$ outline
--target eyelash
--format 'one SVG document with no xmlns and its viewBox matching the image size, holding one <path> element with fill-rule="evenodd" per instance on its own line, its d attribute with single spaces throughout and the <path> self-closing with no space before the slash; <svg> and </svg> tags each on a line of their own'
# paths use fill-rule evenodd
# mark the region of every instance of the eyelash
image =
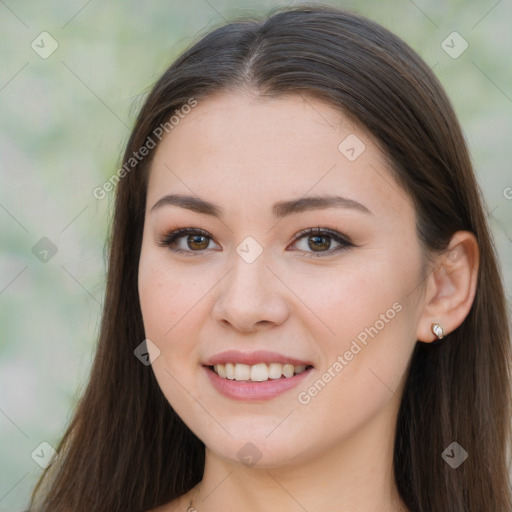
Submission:
<svg viewBox="0 0 512 512">
<path fill-rule="evenodd" d="M 295 243 L 302 238 L 308 236 L 325 236 L 342 245 L 336 248 L 321 252 L 312 252 L 307 255 L 302 256 L 308 258 L 326 257 L 354 246 L 347 237 L 336 231 L 318 227 L 316 228 L 309 228 L 302 231 L 297 234 L 293 241 Z M 158 246 L 163 247 L 167 247 L 174 252 L 190 256 L 196 256 L 206 251 L 206 249 L 197 251 L 179 249 L 173 246 L 178 239 L 188 235 L 197 235 L 206 237 L 213 241 L 213 239 L 206 231 L 196 228 L 181 228 L 167 234 L 158 242 Z"/>
</svg>

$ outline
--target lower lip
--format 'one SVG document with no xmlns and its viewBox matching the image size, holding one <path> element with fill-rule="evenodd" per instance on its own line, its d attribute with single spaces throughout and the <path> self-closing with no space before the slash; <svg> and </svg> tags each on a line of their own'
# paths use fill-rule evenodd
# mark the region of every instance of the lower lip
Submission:
<svg viewBox="0 0 512 512">
<path fill-rule="evenodd" d="M 231 399 L 245 401 L 269 400 L 295 387 L 305 379 L 313 368 L 310 368 L 301 373 L 288 378 L 274 379 L 260 382 L 252 381 L 239 381 L 223 378 L 218 375 L 207 367 L 203 366 L 210 381 L 216 390 L 223 395 Z"/>
</svg>

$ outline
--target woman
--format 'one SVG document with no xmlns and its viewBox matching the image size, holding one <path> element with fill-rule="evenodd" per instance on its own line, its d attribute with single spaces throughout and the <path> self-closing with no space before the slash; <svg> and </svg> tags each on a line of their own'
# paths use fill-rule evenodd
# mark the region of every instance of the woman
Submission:
<svg viewBox="0 0 512 512">
<path fill-rule="evenodd" d="M 32 508 L 39 511 L 300 511 L 511 511 L 508 460 L 510 422 L 509 334 L 503 290 L 480 196 L 460 126 L 441 85 L 418 55 L 392 33 L 365 18 L 328 7 L 301 7 L 278 12 L 264 21 L 236 21 L 211 32 L 176 60 L 154 87 L 141 110 L 126 149 L 118 184 L 105 306 L 99 343 L 90 381 L 59 448 L 59 456 L 34 491 Z"/>
</svg>

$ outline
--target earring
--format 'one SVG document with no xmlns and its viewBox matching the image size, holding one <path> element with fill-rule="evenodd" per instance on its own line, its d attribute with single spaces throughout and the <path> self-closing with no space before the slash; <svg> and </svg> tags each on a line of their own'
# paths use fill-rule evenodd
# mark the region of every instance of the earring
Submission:
<svg viewBox="0 0 512 512">
<path fill-rule="evenodd" d="M 443 339 L 444 335 L 444 330 L 440 323 L 433 323 L 431 327 L 431 330 L 432 332 L 438 339 L 439 340 Z"/>
</svg>

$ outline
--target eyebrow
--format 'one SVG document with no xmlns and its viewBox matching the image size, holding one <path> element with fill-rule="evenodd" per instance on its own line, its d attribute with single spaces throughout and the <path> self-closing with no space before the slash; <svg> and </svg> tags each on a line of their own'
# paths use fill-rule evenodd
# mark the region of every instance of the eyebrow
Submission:
<svg viewBox="0 0 512 512">
<path fill-rule="evenodd" d="M 334 208 L 341 208 L 350 209 L 374 216 L 374 214 L 364 205 L 352 199 L 339 196 L 327 195 L 322 196 L 308 196 L 292 200 L 281 201 L 274 204 L 272 208 L 272 214 L 275 219 L 279 219 L 294 214 L 310 210 Z M 150 213 L 165 206 L 176 206 L 190 210 L 195 212 L 220 218 L 222 218 L 224 213 L 223 209 L 217 205 L 213 203 L 194 196 L 178 194 L 168 194 L 159 199 L 152 207 Z"/>
</svg>

